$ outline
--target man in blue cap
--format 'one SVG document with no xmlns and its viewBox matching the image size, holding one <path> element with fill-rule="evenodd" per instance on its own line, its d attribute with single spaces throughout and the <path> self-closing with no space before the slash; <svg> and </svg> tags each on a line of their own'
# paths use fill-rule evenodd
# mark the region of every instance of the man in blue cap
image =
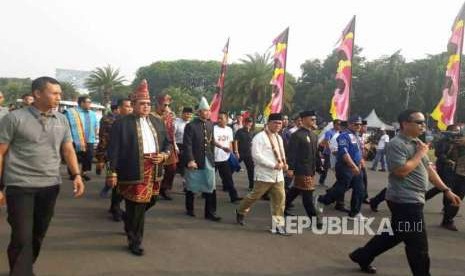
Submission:
<svg viewBox="0 0 465 276">
<path fill-rule="evenodd" d="M 317 203 L 328 205 L 334 202 L 339 198 L 343 196 L 347 189 L 352 188 L 351 209 L 348 216 L 353 219 L 362 220 L 367 219 L 360 213 L 364 192 L 363 181 L 361 171 L 362 156 L 361 145 L 358 133 L 361 129 L 362 123 L 362 117 L 354 115 L 349 118 L 349 128 L 343 131 L 337 139 L 338 145 L 337 159 L 335 168 L 337 181 L 333 188 L 328 190 L 326 194 L 322 195 L 317 198 Z"/>
</svg>

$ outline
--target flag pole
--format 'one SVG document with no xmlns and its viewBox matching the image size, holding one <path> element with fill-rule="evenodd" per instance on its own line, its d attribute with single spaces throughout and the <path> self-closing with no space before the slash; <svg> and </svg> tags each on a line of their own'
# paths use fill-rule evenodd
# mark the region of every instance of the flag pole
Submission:
<svg viewBox="0 0 465 276">
<path fill-rule="evenodd" d="M 353 21 L 353 27 L 354 25 L 353 32 L 352 44 L 353 43 L 351 54 L 351 73 L 349 91 L 349 101 L 348 114 L 347 116 L 349 119 L 351 110 L 352 93 L 353 89 L 352 88 L 353 79 L 354 59 L 355 39 L 355 32 L 356 16 L 354 15 L 352 20 L 350 21 Z"/>
<path fill-rule="evenodd" d="M 283 113 L 284 109 L 285 93 L 286 75 L 287 71 L 286 67 L 287 65 L 288 53 L 288 49 L 289 31 L 289 27 L 287 27 L 286 32 L 287 32 L 286 49 L 285 48 L 286 53 L 286 57 L 284 61 L 283 67 L 284 71 L 283 78 L 283 89 L 281 105 L 281 113 Z"/>
</svg>

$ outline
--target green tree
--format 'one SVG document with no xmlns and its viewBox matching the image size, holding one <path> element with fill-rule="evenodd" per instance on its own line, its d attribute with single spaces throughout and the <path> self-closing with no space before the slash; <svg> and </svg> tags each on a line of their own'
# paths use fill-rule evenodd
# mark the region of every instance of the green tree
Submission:
<svg viewBox="0 0 465 276">
<path fill-rule="evenodd" d="M 72 83 L 66 82 L 60 82 L 60 84 L 62 91 L 62 98 L 63 100 L 67 100 L 76 101 L 80 94 L 79 93 L 75 88 Z"/>
<path fill-rule="evenodd" d="M 260 55 L 256 53 L 252 55 L 246 55 L 246 59 L 241 59 L 239 64 L 234 64 L 230 66 L 229 71 L 226 77 L 224 98 L 223 103 L 223 109 L 228 110 L 242 110 L 246 109 L 252 112 L 256 116 L 262 113 L 265 107 L 269 102 L 271 98 L 272 88 L 270 82 L 273 72 L 273 67 L 272 60 L 269 54 Z M 284 112 L 288 112 L 292 111 L 292 101 L 294 94 L 294 87 L 295 79 L 291 74 L 286 74 L 285 84 L 284 105 Z"/>
<path fill-rule="evenodd" d="M 104 67 L 98 67 L 94 70 L 92 72 L 86 81 L 85 85 L 89 89 L 91 93 L 96 93 L 101 95 L 103 104 L 108 106 L 110 103 L 113 91 L 125 85 L 123 83 L 126 79 L 121 75 L 119 69 L 115 69 L 108 65 Z"/>
<path fill-rule="evenodd" d="M 204 96 L 210 99 L 215 91 L 215 87 L 220 69 L 220 63 L 216 61 L 181 60 L 180 60 L 174 61 L 159 61 L 151 64 L 151 65 L 142 67 L 137 70 L 136 77 L 132 84 L 133 89 L 139 84 L 142 79 L 146 79 L 148 83 L 151 96 L 154 97 L 166 89 L 172 87 L 183 89 L 186 91 L 190 91 L 191 96 L 198 98 Z"/>
<path fill-rule="evenodd" d="M 187 88 L 173 87 L 169 87 L 162 92 L 168 94 L 172 97 L 173 103 L 171 107 L 172 111 L 178 114 L 180 114 L 181 111 L 183 107 L 188 107 L 195 108 L 195 106 L 199 103 L 199 99 L 196 97 L 192 95 L 192 91 L 188 90 Z"/>
<path fill-rule="evenodd" d="M 5 105 L 13 103 L 16 103 L 16 99 L 20 99 L 23 94 L 30 93 L 31 87 L 31 79 L 27 78 L 0 78 L 0 89 L 3 93 L 5 98 Z"/>
</svg>

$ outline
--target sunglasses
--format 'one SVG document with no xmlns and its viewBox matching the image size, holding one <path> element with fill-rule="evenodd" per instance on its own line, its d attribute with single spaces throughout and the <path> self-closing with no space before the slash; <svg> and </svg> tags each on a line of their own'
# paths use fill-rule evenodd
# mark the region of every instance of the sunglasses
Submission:
<svg viewBox="0 0 465 276">
<path fill-rule="evenodd" d="M 145 105 L 149 106 L 152 104 L 149 102 L 142 102 L 138 103 L 141 105 Z"/>
<path fill-rule="evenodd" d="M 165 107 L 170 106 L 170 104 L 164 104 Z"/>
<path fill-rule="evenodd" d="M 423 120 L 412 120 L 414 121 L 409 121 L 410 123 L 414 123 L 418 125 L 423 125 L 427 123 Z"/>
</svg>

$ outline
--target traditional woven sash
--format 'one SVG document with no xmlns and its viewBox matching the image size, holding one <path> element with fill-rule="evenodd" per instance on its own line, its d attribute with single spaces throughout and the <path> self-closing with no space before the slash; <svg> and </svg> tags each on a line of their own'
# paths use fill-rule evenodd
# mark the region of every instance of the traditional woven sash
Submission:
<svg viewBox="0 0 465 276">
<path fill-rule="evenodd" d="M 68 111 L 70 115 L 70 122 L 71 126 L 74 131 L 73 140 L 76 146 L 76 150 L 79 152 L 80 151 L 86 151 L 86 141 L 85 136 L 84 129 L 79 113 L 75 108 L 70 108 L 72 109 L 68 109 Z"/>
<path fill-rule="evenodd" d="M 274 143 L 273 142 L 272 135 L 276 136 L 276 134 L 274 134 L 265 129 L 265 133 L 266 133 L 271 145 L 272 149 L 273 152 L 278 163 L 282 163 L 285 165 L 286 165 L 286 161 L 285 156 L 282 145 L 277 137 L 275 137 L 276 143 L 278 144 L 279 152 L 278 151 L 276 148 Z"/>
</svg>

